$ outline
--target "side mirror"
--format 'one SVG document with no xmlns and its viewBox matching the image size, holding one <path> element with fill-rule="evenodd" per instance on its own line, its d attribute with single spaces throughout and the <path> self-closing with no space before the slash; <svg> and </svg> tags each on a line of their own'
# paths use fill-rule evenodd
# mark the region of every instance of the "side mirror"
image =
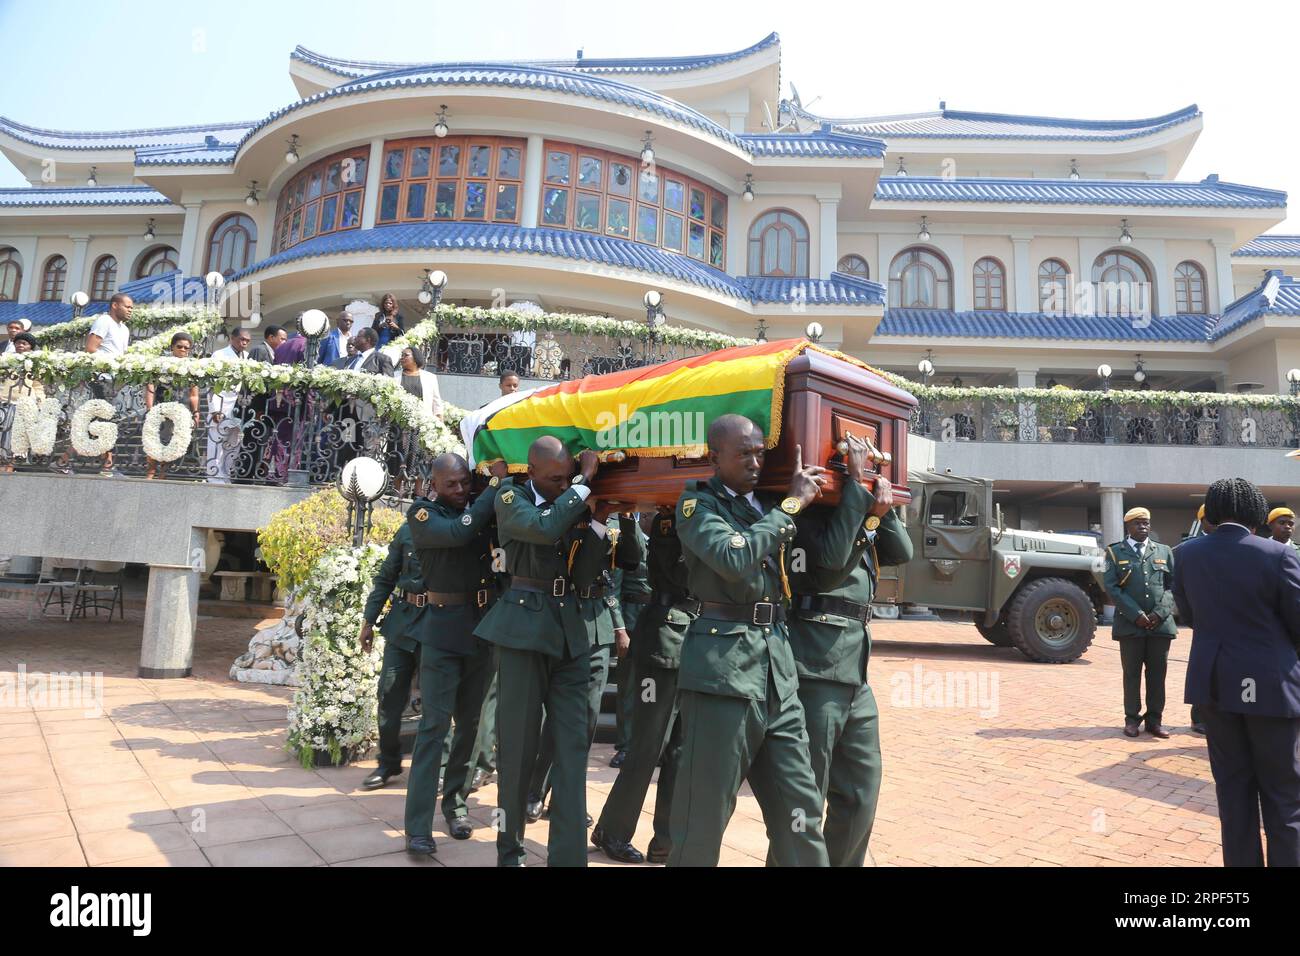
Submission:
<svg viewBox="0 0 1300 956">
<path fill-rule="evenodd" d="M 993 541 L 996 543 L 1000 541 L 1005 532 L 1004 520 L 1000 503 L 996 503 L 994 509 L 996 528 L 993 533 Z"/>
</svg>

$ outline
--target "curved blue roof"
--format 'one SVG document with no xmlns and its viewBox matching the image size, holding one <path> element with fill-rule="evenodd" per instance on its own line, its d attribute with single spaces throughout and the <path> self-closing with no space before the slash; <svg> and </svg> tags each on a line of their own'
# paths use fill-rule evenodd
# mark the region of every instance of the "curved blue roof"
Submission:
<svg viewBox="0 0 1300 956">
<path fill-rule="evenodd" d="M 884 304 L 884 289 L 879 283 L 835 272 L 828 280 L 735 277 L 689 257 L 630 240 L 543 227 L 531 228 L 510 225 L 452 222 L 431 222 L 380 226 L 365 230 L 356 229 L 320 236 L 271 256 L 234 275 L 230 281 L 238 281 L 277 265 L 313 257 L 372 251 L 418 249 L 471 250 L 542 255 L 627 268 L 669 278 L 754 303 L 795 302 L 816 305 L 870 306 Z"/>
<path fill-rule="evenodd" d="M 1043 313 L 1016 313 L 1000 311 L 970 311 L 958 312 L 934 309 L 907 309 L 889 308 L 877 329 L 876 335 L 994 338 L 1037 338 L 1053 340 L 1208 342 L 1207 326 L 1211 317 L 1201 315 L 1152 316 L 1149 321 L 1113 316 L 1058 315 Z"/>
<path fill-rule="evenodd" d="M 1268 270 L 1264 282 L 1254 290 L 1233 302 L 1211 326 L 1211 339 L 1216 340 L 1260 317 L 1269 316 L 1300 316 L 1300 281 L 1277 270 Z"/>
<path fill-rule="evenodd" d="M 171 205 L 170 199 L 148 186 L 98 186 L 70 188 L 28 187 L 0 188 L 0 207 L 81 206 L 129 205 Z"/>
<path fill-rule="evenodd" d="M 1232 252 L 1231 256 L 1248 257 L 1266 257 L 1270 258 L 1285 257 L 1300 257 L 1300 235 L 1265 234 L 1251 240 L 1238 249 Z"/>
<path fill-rule="evenodd" d="M 885 176 L 878 181 L 874 201 L 1007 203 L 1024 204 L 1248 208 L 1277 208 L 1286 206 L 1286 192 L 1224 182 L 1213 175 L 1198 183 L 1154 180 L 1144 181 L 996 178 L 953 178 L 910 176 Z"/>
<path fill-rule="evenodd" d="M 1161 116 L 1131 120 L 1088 120 L 1054 117 L 951 110 L 944 108 L 937 111 L 867 117 L 834 119 L 815 115 L 783 101 L 782 106 L 809 120 L 830 123 L 837 129 L 890 139 L 903 138 L 988 139 L 1073 140 L 1082 141 L 1120 141 L 1150 135 L 1197 118 L 1202 114 L 1195 104 Z"/>
<path fill-rule="evenodd" d="M 112 131 L 74 131 L 52 130 L 29 126 L 0 116 L 0 132 L 26 143 L 49 148 L 89 150 L 118 149 L 131 149 L 153 146 L 169 146 L 203 144 L 207 137 L 229 144 L 237 142 L 254 126 L 254 122 L 237 122 Z"/>
</svg>

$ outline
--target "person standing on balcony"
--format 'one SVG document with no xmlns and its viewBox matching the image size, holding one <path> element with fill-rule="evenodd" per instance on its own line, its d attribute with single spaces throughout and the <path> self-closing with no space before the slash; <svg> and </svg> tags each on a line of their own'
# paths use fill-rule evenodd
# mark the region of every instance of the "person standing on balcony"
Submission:
<svg viewBox="0 0 1300 956">
<path fill-rule="evenodd" d="M 376 334 L 378 347 L 382 348 L 392 340 L 402 335 L 405 330 L 404 320 L 398 309 L 395 297 L 390 293 L 386 293 L 381 297 L 379 311 L 372 323 L 371 330 Z"/>
<path fill-rule="evenodd" d="M 1280 507 L 1272 509 L 1268 515 L 1267 524 L 1271 539 L 1285 544 L 1296 550 L 1300 550 L 1293 538 L 1293 534 L 1295 526 L 1295 514 L 1290 508 Z"/>
<path fill-rule="evenodd" d="M 164 383 L 150 383 L 145 386 L 144 402 L 146 414 L 156 404 L 171 402 L 182 404 L 191 410 L 193 419 L 193 428 L 196 433 L 201 419 L 199 408 L 200 397 L 197 385 L 177 387 Z M 191 358 L 194 346 L 192 337 L 186 332 L 176 332 L 170 342 L 171 356 L 175 358 Z M 147 458 L 146 479 L 166 478 L 166 463 L 158 462 Z"/>
<path fill-rule="evenodd" d="M 288 333 L 283 327 L 276 325 L 270 325 L 263 331 L 264 341 L 253 347 L 250 352 L 248 358 L 270 364 L 274 361 L 275 350 L 287 339 Z"/>
<path fill-rule="evenodd" d="M 0 342 L 0 355 L 13 351 L 17 351 L 15 344 L 18 335 L 24 332 L 22 320 L 15 319 L 8 322 L 6 326 L 7 338 Z"/>
<path fill-rule="evenodd" d="M 318 364 L 325 366 L 332 366 L 341 358 L 347 355 L 347 346 L 352 336 L 352 329 L 354 321 L 353 315 L 344 308 L 338 314 L 335 321 L 335 327 L 320 343 L 317 360 Z"/>
<path fill-rule="evenodd" d="M 225 391 L 213 391 L 209 394 L 206 463 L 207 479 L 213 483 L 229 483 L 231 461 L 239 451 L 242 435 L 242 417 L 239 409 L 241 390 L 232 389 Z M 211 357 L 215 360 L 238 361 L 247 358 L 251 339 L 249 330 L 236 326 L 229 333 L 227 346 L 214 352 Z"/>
<path fill-rule="evenodd" d="M 1143 719 L 1149 733 L 1158 738 L 1169 738 L 1169 733 L 1162 727 L 1168 654 L 1172 640 L 1177 636 L 1177 626 L 1173 619 L 1175 570 L 1173 552 L 1168 546 L 1150 540 L 1151 517 L 1148 509 L 1136 506 L 1124 515 L 1125 539 L 1106 546 L 1105 589 L 1116 607 L 1112 635 L 1120 644 L 1123 679 L 1125 720 L 1124 735 L 1137 738 Z M 1141 687 L 1144 667 L 1146 678 L 1147 712 L 1142 714 Z"/>
</svg>

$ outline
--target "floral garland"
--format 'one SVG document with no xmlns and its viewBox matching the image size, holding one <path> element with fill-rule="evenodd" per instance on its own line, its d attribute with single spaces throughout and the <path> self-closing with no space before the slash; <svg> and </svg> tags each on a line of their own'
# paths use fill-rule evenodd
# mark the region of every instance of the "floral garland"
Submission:
<svg viewBox="0 0 1300 956">
<path fill-rule="evenodd" d="M 153 336 L 154 339 L 166 334 L 168 342 L 171 333 L 178 330 L 178 326 L 211 316 L 220 318 L 216 310 L 202 306 L 172 306 L 160 307 L 142 306 L 134 309 L 129 326 L 149 328 L 166 326 L 166 330 Z M 36 338 L 38 347 L 58 350 L 63 342 L 71 343 L 72 349 L 79 350 L 86 336 L 97 320 L 107 313 L 99 313 L 56 324 L 33 329 L 32 334 Z"/>
<path fill-rule="evenodd" d="M 45 456 L 53 454 L 54 450 L 61 404 L 57 398 L 26 395 L 19 398 L 15 403 L 15 418 L 11 433 L 12 452 L 16 456 L 34 455 Z"/>
<path fill-rule="evenodd" d="M 180 332 L 188 333 L 195 343 L 201 342 L 213 333 L 224 330 L 224 319 L 214 310 L 203 310 L 203 314 L 181 325 L 168 328 L 150 337 L 138 341 L 130 345 L 127 350 L 128 354 L 159 354 L 168 350 L 173 337 Z"/>
<path fill-rule="evenodd" d="M 76 454 L 86 457 L 100 457 L 112 450 L 118 438 L 118 425 L 111 420 L 115 411 L 112 404 L 102 399 L 91 399 L 77 407 L 72 417 L 70 430 L 72 448 Z"/>
<path fill-rule="evenodd" d="M 378 635 L 369 653 L 359 647 L 358 636 L 363 620 L 364 602 L 373 578 L 386 556 L 386 549 L 374 543 L 357 548 L 345 546 L 331 548 L 320 558 L 299 596 L 305 599 L 302 645 L 299 654 L 299 681 L 288 714 L 288 741 L 285 748 L 296 754 L 304 767 L 310 768 L 326 752 L 334 765 L 364 755 L 377 737 L 377 686 L 383 648 L 382 638 Z"/>
<path fill-rule="evenodd" d="M 146 455 L 154 461 L 162 463 L 172 462 L 183 457 L 190 445 L 193 435 L 193 411 L 179 402 L 164 402 L 154 406 L 144 418 L 141 436 L 142 447 Z M 164 446 L 161 441 L 161 430 L 164 420 L 170 421 L 173 426 L 171 440 Z"/>
</svg>

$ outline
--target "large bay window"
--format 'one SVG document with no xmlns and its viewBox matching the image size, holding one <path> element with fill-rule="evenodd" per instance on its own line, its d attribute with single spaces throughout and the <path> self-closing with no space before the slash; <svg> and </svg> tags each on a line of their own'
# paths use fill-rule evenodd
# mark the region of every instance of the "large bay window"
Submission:
<svg viewBox="0 0 1300 956">
<path fill-rule="evenodd" d="M 276 214 L 274 251 L 278 252 L 316 236 L 359 227 L 370 147 L 364 146 L 331 155 L 312 164 L 292 178 L 280 194 Z"/>
<path fill-rule="evenodd" d="M 432 137 L 391 141 L 385 144 L 377 219 L 378 224 L 429 221 L 464 221 L 518 223 L 522 196 L 525 140 L 512 138 L 469 136 L 438 139 Z"/>
</svg>

